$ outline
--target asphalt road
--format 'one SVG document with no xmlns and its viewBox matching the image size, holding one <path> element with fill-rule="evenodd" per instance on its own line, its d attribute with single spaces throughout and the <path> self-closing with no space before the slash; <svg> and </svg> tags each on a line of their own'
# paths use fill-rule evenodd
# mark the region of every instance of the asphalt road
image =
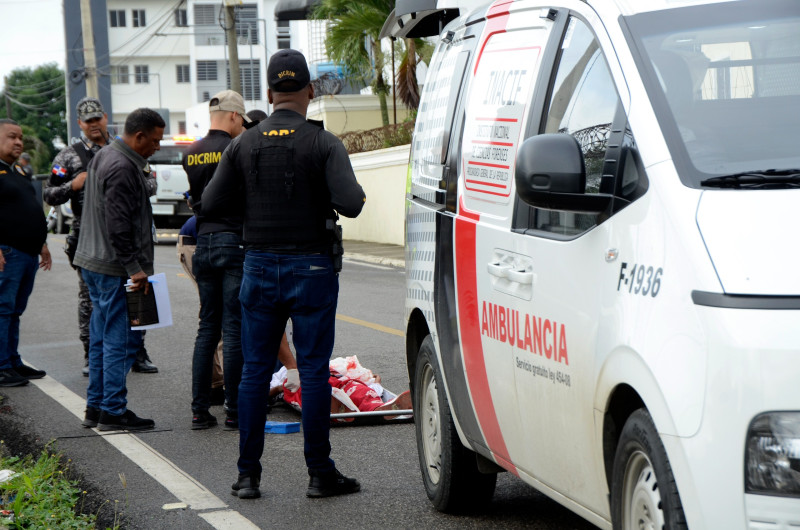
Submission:
<svg viewBox="0 0 800 530">
<path fill-rule="evenodd" d="M 305 498 L 307 478 L 302 451 L 302 434 L 266 434 L 261 499 L 244 501 L 230 495 L 230 486 L 237 476 L 238 433 L 215 429 L 191 431 L 191 357 L 197 325 L 198 299 L 194 284 L 185 276 L 177 260 L 174 244 L 162 243 L 156 247 L 156 272 L 166 272 L 173 311 L 174 326 L 147 332 L 145 343 L 160 372 L 154 375 L 133 373 L 128 375 L 129 407 L 141 416 L 155 419 L 156 429 L 150 433 L 101 435 L 80 425 L 88 379 L 81 375 L 82 350 L 77 331 L 77 278 L 60 249 L 62 236 L 49 236 L 54 260 L 53 271 L 37 273 L 34 291 L 22 319 L 20 350 L 24 360 L 48 372 L 48 377 L 26 387 L 3 389 L 9 403 L 34 435 L 44 441 L 54 439 L 57 449 L 72 459 L 72 466 L 107 495 L 109 509 L 125 515 L 128 528 L 333 528 L 356 527 L 397 528 L 483 528 L 585 529 L 594 527 L 505 472 L 500 475 L 494 500 L 467 515 L 453 516 L 437 513 L 428 501 L 421 482 L 413 424 L 335 427 L 331 434 L 333 457 L 342 471 L 361 480 L 362 492 L 344 497 L 313 500 Z M 357 355 L 363 365 L 382 375 L 384 387 L 398 393 L 409 388 L 404 362 L 403 317 L 404 278 L 402 269 L 347 260 L 341 276 L 335 356 Z M 296 412 L 279 408 L 268 419 L 276 421 L 300 421 Z M 213 407 L 211 412 L 224 419 L 222 407 Z"/>
</svg>

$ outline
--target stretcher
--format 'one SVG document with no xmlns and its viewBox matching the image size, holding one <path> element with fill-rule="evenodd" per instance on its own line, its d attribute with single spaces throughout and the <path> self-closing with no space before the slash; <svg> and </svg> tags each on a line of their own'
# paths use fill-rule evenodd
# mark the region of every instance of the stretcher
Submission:
<svg viewBox="0 0 800 530">
<path fill-rule="evenodd" d="M 362 367 L 355 356 L 350 357 L 331 359 L 331 421 L 332 425 L 343 424 L 349 425 L 360 424 L 392 423 L 413 421 L 413 410 L 409 391 L 396 394 L 383 387 L 380 383 L 380 378 L 373 375 L 372 372 Z M 299 412 L 303 411 L 300 389 L 293 392 L 282 387 L 286 379 L 286 369 L 282 368 L 272 377 L 271 389 L 281 386 L 282 392 L 276 396 L 275 404 L 282 403 Z"/>
</svg>

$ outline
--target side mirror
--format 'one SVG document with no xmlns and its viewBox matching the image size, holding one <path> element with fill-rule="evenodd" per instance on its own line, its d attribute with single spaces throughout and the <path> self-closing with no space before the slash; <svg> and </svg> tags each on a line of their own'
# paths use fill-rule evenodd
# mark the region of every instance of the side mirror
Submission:
<svg viewBox="0 0 800 530">
<path fill-rule="evenodd" d="M 568 134 L 556 133 L 538 135 L 526 139 L 519 148 L 516 158 L 515 177 L 517 192 L 522 200 L 536 208 L 574 212 L 599 214 L 607 209 L 613 197 L 605 194 L 585 194 L 586 176 L 584 161 L 580 146 L 575 138 Z"/>
</svg>

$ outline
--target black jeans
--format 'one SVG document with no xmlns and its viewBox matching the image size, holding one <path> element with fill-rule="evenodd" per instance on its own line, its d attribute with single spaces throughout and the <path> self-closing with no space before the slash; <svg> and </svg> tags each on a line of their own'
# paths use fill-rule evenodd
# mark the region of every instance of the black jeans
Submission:
<svg viewBox="0 0 800 530">
<path fill-rule="evenodd" d="M 200 297 L 200 321 L 194 349 L 192 367 L 192 409 L 194 413 L 205 412 L 209 410 L 214 353 L 221 336 L 223 340 L 223 363 L 225 394 L 228 413 L 235 416 L 238 408 L 238 389 L 241 378 L 243 362 L 241 343 L 241 308 L 239 300 L 239 291 L 241 286 L 245 253 L 240 235 L 228 232 L 220 232 L 198 236 L 192 265 Z"/>
</svg>

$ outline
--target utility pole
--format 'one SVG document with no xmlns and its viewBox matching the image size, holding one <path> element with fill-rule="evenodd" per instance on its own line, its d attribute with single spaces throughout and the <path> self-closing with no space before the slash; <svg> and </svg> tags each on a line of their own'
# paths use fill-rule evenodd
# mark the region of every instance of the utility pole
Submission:
<svg viewBox="0 0 800 530">
<path fill-rule="evenodd" d="M 236 32 L 235 17 L 235 6 L 243 2 L 240 0 L 225 0 L 226 24 L 225 31 L 226 31 L 231 82 L 231 89 L 237 93 L 242 94 L 241 80 L 240 76 L 238 52 L 238 40 Z"/>
<path fill-rule="evenodd" d="M 4 75 L 4 84 L 5 90 L 4 95 L 6 110 L 7 118 L 12 120 L 11 102 L 8 95 L 8 77 Z"/>
<path fill-rule="evenodd" d="M 84 57 L 86 89 L 86 96 L 95 98 L 99 97 L 94 39 L 92 22 L 91 5 L 90 0 L 81 0 L 81 15 Z"/>
</svg>

